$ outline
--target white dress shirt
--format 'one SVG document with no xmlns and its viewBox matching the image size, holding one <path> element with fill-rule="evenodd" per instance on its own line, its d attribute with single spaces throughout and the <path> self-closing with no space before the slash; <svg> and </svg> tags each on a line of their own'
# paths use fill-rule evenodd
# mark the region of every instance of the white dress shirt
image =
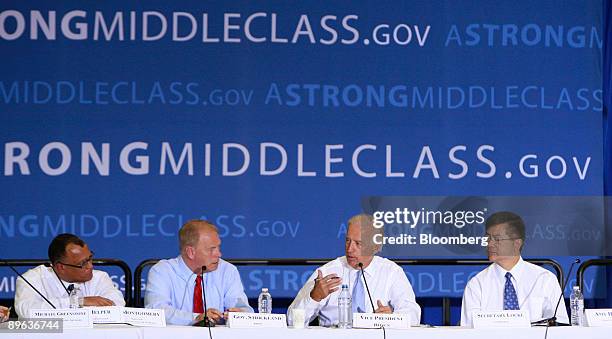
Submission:
<svg viewBox="0 0 612 339">
<path fill-rule="evenodd" d="M 391 306 L 394 314 L 409 314 L 411 318 L 411 325 L 420 324 L 421 309 L 415 300 L 415 295 L 408 279 L 402 268 L 390 260 L 375 256 L 370 264 L 364 269 L 365 275 L 375 308 L 378 308 L 377 300 L 381 301 L 384 306 Z M 341 288 L 327 296 L 318 303 L 309 296 L 314 286 L 314 280 L 317 276 L 316 270 L 301 289 L 288 310 L 288 324 L 293 325 L 292 314 L 291 310 L 296 308 L 305 310 L 305 326 L 318 315 L 320 326 L 330 326 L 338 323 L 338 297 Z M 345 257 L 340 257 L 320 267 L 323 276 L 334 274 L 342 278 L 342 284 L 348 284 L 351 296 L 358 270 L 349 266 Z M 364 291 L 364 303 L 367 313 L 373 312 L 367 293 Z"/>
<path fill-rule="evenodd" d="M 114 302 L 115 306 L 125 306 L 125 301 L 123 295 L 114 285 L 108 274 L 103 271 L 93 270 L 93 276 L 91 280 L 84 283 L 72 283 L 63 281 L 63 286 L 57 275 L 53 272 L 52 268 L 44 265 L 40 265 L 27 271 L 23 276 L 45 296 L 57 309 L 68 308 L 70 304 L 68 294 L 64 286 L 68 286 L 72 284 L 80 289 L 80 292 L 83 297 L 98 296 L 106 298 Z M 19 317 L 29 317 L 29 310 L 34 309 L 51 309 L 52 307 L 25 282 L 19 277 L 16 282 L 15 309 Z"/>
<path fill-rule="evenodd" d="M 509 271 L 512 275 L 511 280 L 517 295 L 520 310 L 527 310 L 532 322 L 551 317 L 553 316 L 561 291 L 557 278 L 553 273 L 541 267 L 525 261 L 520 257 L 518 263 Z M 462 326 L 472 327 L 472 311 L 503 311 L 503 293 L 506 280 L 505 275 L 507 271 L 497 264 L 493 263 L 470 280 L 465 288 L 462 302 L 461 321 Z M 559 322 L 565 323 L 569 322 L 564 302 L 559 305 L 556 317 Z"/>
</svg>

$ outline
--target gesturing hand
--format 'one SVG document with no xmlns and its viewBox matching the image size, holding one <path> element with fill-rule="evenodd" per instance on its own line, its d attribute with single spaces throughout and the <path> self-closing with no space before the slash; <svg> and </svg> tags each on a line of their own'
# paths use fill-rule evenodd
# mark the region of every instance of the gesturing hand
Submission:
<svg viewBox="0 0 612 339">
<path fill-rule="evenodd" d="M 393 308 L 390 306 L 384 306 L 380 300 L 377 300 L 377 304 L 378 308 L 375 311 L 375 313 L 385 313 L 389 314 L 393 313 Z"/>
<path fill-rule="evenodd" d="M 315 280 L 315 284 L 310 294 L 311 298 L 316 301 L 319 302 L 330 294 L 338 290 L 338 286 L 343 282 L 336 274 L 331 274 L 323 276 L 321 271 L 317 269 L 317 277 Z"/>
</svg>

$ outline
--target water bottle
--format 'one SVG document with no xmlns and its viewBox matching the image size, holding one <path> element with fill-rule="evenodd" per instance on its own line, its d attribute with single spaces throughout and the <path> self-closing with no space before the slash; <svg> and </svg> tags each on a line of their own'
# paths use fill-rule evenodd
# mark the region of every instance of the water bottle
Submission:
<svg viewBox="0 0 612 339">
<path fill-rule="evenodd" d="M 584 310 L 584 298 L 578 286 L 573 286 L 573 290 L 570 296 L 571 323 L 572 326 L 582 326 L 583 322 Z"/>
<path fill-rule="evenodd" d="M 268 291 L 268 288 L 262 288 L 262 290 L 258 298 L 258 309 L 259 313 L 272 313 L 272 299 L 271 295 Z"/>
<path fill-rule="evenodd" d="M 82 303 L 80 301 L 80 291 L 79 287 L 72 285 L 68 287 L 69 291 L 69 308 L 77 308 L 81 307 Z"/>
<path fill-rule="evenodd" d="M 339 320 L 338 325 L 339 328 L 352 328 L 352 322 L 353 318 L 352 311 L 352 301 L 351 296 L 349 292 L 348 285 L 343 284 L 340 294 L 338 297 L 338 313 L 339 311 L 338 320 Z"/>
</svg>

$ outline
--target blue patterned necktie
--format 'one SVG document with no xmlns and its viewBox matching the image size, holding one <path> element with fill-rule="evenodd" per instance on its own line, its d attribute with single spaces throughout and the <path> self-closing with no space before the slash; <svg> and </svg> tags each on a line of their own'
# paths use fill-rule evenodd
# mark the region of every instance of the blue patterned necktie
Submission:
<svg viewBox="0 0 612 339">
<path fill-rule="evenodd" d="M 519 310 L 518 298 L 514 287 L 511 280 L 512 276 L 510 272 L 507 272 L 505 275 L 506 280 L 504 289 L 503 302 L 503 310 Z"/>
<path fill-rule="evenodd" d="M 365 299 L 364 288 L 363 283 L 361 277 L 362 272 L 358 271 L 355 281 L 352 296 L 352 307 L 353 313 L 365 313 Z"/>
</svg>

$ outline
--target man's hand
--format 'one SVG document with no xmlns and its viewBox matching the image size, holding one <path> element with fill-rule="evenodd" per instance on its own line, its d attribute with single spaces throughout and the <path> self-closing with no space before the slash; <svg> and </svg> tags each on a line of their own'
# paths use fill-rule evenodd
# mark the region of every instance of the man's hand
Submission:
<svg viewBox="0 0 612 339">
<path fill-rule="evenodd" d="M 208 308 L 206 314 L 208 319 L 213 322 L 217 324 L 219 324 L 223 318 L 223 313 L 218 310 L 214 308 Z"/>
<path fill-rule="evenodd" d="M 83 306 L 115 306 L 114 302 L 106 298 L 98 296 L 92 296 L 88 297 L 84 297 L 84 301 Z"/>
<path fill-rule="evenodd" d="M 380 300 L 377 300 L 377 304 L 378 308 L 375 311 L 375 313 L 384 313 L 389 314 L 393 313 L 393 308 L 390 306 L 384 306 Z"/>
<path fill-rule="evenodd" d="M 341 284 L 342 280 L 335 274 L 330 274 L 324 277 L 322 276 L 322 272 L 319 270 L 317 270 L 317 277 L 315 280 L 315 285 L 310 293 L 310 297 L 315 301 L 319 302 L 325 298 L 330 294 L 338 290 L 338 286 Z"/>
<path fill-rule="evenodd" d="M 4 322 L 8 320 L 10 312 L 10 309 L 3 306 L 0 306 L 0 322 Z"/>
</svg>

